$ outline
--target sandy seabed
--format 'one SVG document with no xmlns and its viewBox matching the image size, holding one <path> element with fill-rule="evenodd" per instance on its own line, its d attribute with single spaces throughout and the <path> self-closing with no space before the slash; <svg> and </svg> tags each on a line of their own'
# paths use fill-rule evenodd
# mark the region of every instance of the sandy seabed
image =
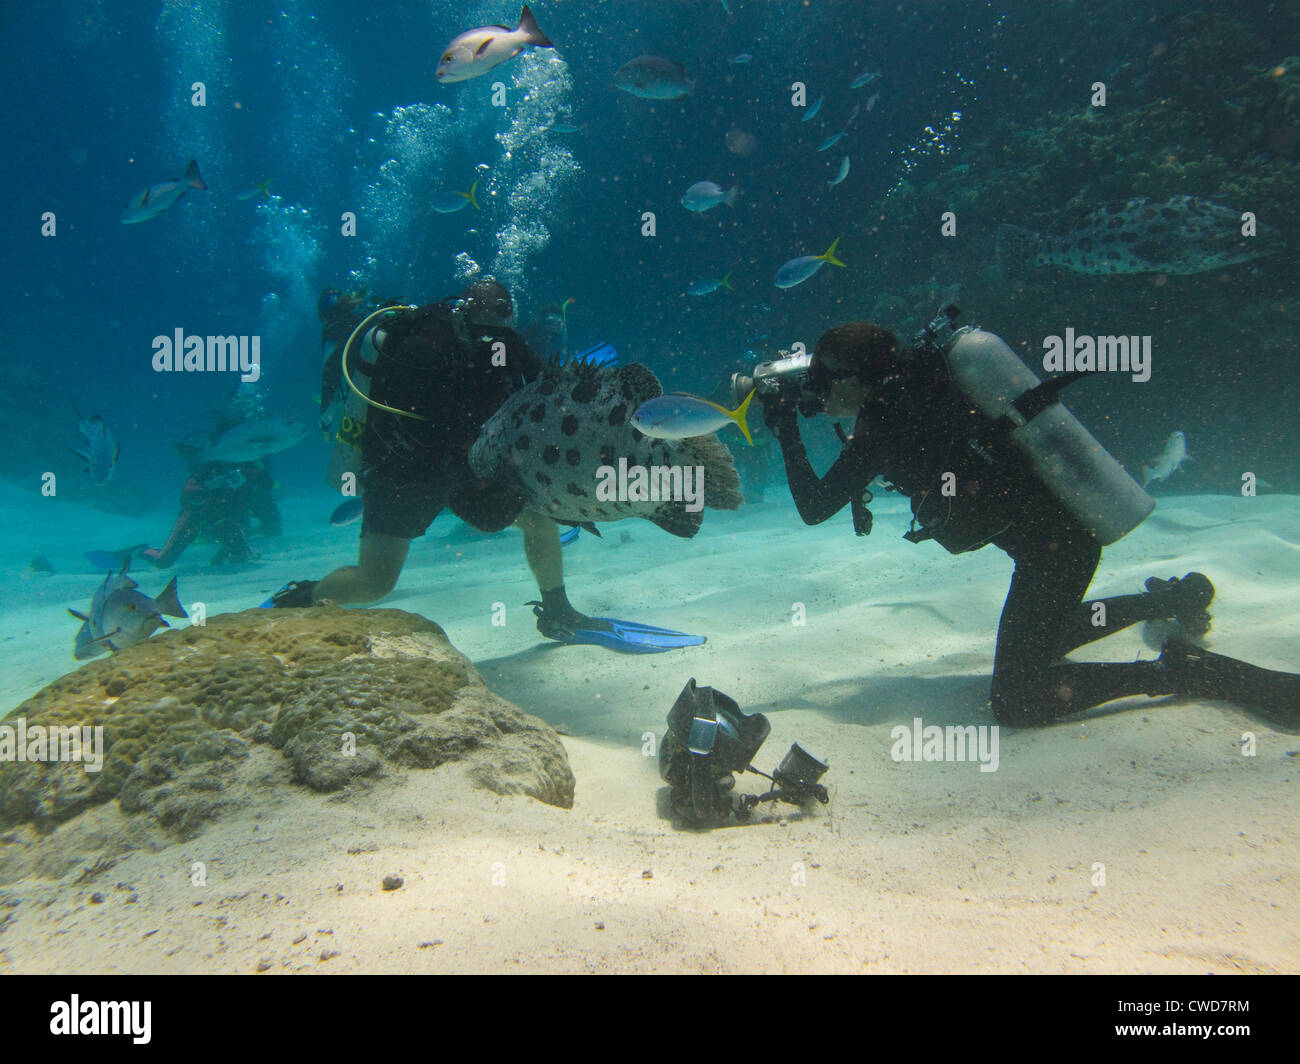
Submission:
<svg viewBox="0 0 1300 1064">
<path fill-rule="evenodd" d="M 1035 730 L 1001 729 L 997 772 L 969 763 L 892 761 L 895 726 L 989 724 L 987 677 L 1012 562 L 993 548 L 960 558 L 900 540 L 908 522 L 901 499 L 882 499 L 870 539 L 854 538 L 846 515 L 805 529 L 785 497 L 733 514 L 709 513 L 697 539 L 678 541 L 644 522 L 622 522 L 566 548 L 567 588 L 579 609 L 708 634 L 708 645 L 646 657 L 541 642 L 524 601 L 536 596 L 516 532 L 474 539 L 445 517 L 415 547 L 398 589 L 383 604 L 434 618 L 494 690 L 560 730 L 578 785 L 571 811 L 471 789 L 456 766 L 394 774 L 375 786 L 329 797 L 268 782 L 277 752 L 259 746 L 233 785 L 252 800 L 190 841 L 163 846 L 111 805 L 89 812 L 63 844 L 90 853 L 126 836 L 140 844 L 109 868 L 0 886 L 0 972 L 1300 972 L 1300 818 L 1295 797 L 1300 735 L 1282 733 L 1232 705 L 1138 698 L 1112 704 L 1086 720 Z M 1169 496 L 1141 528 L 1105 552 L 1092 594 L 1136 592 L 1146 578 L 1203 570 L 1219 589 L 1209 647 L 1269 668 L 1300 669 L 1300 498 Z M 0 607 L 1 712 L 75 666 L 68 606 L 84 610 L 98 581 L 80 552 L 162 538 L 168 514 L 144 524 L 4 488 L 0 503 L 13 517 L 0 557 L 8 590 Z M 690 676 L 769 716 L 773 730 L 755 762 L 769 772 L 795 740 L 828 762 L 829 806 L 777 807 L 750 824 L 700 832 L 673 829 L 653 752 L 671 703 Z M 209 614 L 253 606 L 286 580 L 312 578 L 354 558 L 357 529 L 328 527 L 329 498 L 289 498 L 284 538 L 255 542 L 264 559 L 238 573 L 207 568 L 213 546 L 193 547 L 177 569 L 182 602 L 204 601 Z M 1158 633 L 1135 627 L 1077 652 L 1079 660 L 1129 660 L 1158 654 Z M 25 571 L 38 549 L 55 565 L 52 577 Z M 168 577 L 147 569 L 135 575 L 152 595 Z M 507 605 L 507 625 L 490 624 L 496 602 Z M 796 602 L 806 609 L 806 625 L 791 624 Z M 757 792 L 764 781 L 750 774 L 739 786 Z"/>
</svg>

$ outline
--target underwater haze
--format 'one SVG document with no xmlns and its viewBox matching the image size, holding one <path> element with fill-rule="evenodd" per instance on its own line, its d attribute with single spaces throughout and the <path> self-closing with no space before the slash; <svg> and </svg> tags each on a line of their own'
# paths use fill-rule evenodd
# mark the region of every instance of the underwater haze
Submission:
<svg viewBox="0 0 1300 1064">
<path fill-rule="evenodd" d="M 0 508 L 0 661 L 0 972 L 1298 972 L 1294 775 L 1300 719 L 1300 374 L 1300 5 L 1267 2 L 880 0 L 395 0 L 375 6 L 336 0 L 53 0 L 0 10 L 5 129 Z M 227 934 L 187 922 L 190 899 L 233 898 L 254 885 L 289 899 L 273 913 L 234 900 Z M 1006 342 L 966 372 L 942 313 Z M 1042 414 L 1012 408 L 1037 379 L 1078 376 Z M 665 472 L 664 497 L 641 495 L 632 467 Z M 511 314 L 483 310 L 487 279 L 509 290 Z M 76 729 L 78 754 L 56 739 L 31 729 Z"/>
</svg>

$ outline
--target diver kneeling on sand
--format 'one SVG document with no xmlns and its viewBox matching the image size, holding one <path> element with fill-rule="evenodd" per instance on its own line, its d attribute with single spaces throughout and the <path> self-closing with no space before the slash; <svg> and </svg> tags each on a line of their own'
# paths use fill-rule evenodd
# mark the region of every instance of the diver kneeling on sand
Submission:
<svg viewBox="0 0 1300 1064">
<path fill-rule="evenodd" d="M 1016 563 L 999 627 L 992 679 L 992 706 L 999 723 L 1011 726 L 1042 725 L 1123 696 L 1171 694 L 1228 701 L 1259 711 L 1289 728 L 1300 728 L 1300 675 L 1271 671 L 1207 651 L 1181 638 L 1167 638 L 1159 660 L 1085 664 L 1061 660 L 1072 650 L 1138 622 L 1173 618 L 1191 636 L 1208 632 L 1213 586 L 1202 573 L 1146 581 L 1146 592 L 1084 602 L 1104 545 L 1114 542 L 1146 518 L 1155 504 L 1058 400 L 1059 390 L 1080 375 L 1068 374 L 1040 385 L 1022 361 L 994 334 L 971 328 L 954 329 L 957 308 L 949 307 L 904 350 L 885 327 L 853 321 L 823 333 L 812 355 L 759 366 L 754 379 L 767 421 L 780 440 L 794 503 L 806 524 L 818 524 L 851 503 L 857 535 L 870 532 L 867 487 L 876 475 L 912 501 L 912 542 L 934 539 L 952 554 L 973 551 L 993 542 Z M 857 418 L 854 429 L 827 475 L 819 479 L 804 452 L 797 414 Z"/>
<path fill-rule="evenodd" d="M 479 531 L 497 532 L 514 523 L 523 531 L 525 555 L 539 586 L 538 627 L 544 636 L 566 643 L 590 643 L 633 652 L 653 652 L 703 641 L 699 638 L 637 624 L 585 616 L 569 603 L 564 586 L 560 534 L 555 520 L 525 507 L 526 496 L 513 476 L 479 477 L 470 468 L 469 453 L 484 425 L 509 397 L 541 373 L 542 363 L 513 328 L 514 308 L 507 288 L 487 278 L 474 282 L 457 299 L 417 308 L 326 291 L 317 305 L 327 346 L 347 337 L 325 363 L 322 386 L 322 426 L 335 419 L 337 446 L 329 477 L 336 491 L 349 464 L 358 464 L 363 513 L 358 564 L 339 568 L 318 581 L 291 582 L 269 600 L 274 607 L 367 603 L 378 600 L 395 588 L 412 540 L 423 535 L 444 506 Z M 356 383 L 368 379 L 368 392 Z"/>
</svg>

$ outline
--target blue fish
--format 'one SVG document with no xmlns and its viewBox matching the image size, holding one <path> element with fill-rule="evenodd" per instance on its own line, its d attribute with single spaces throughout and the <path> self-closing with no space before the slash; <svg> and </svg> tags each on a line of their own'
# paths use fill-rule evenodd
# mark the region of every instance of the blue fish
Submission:
<svg viewBox="0 0 1300 1064">
<path fill-rule="evenodd" d="M 845 267 L 844 263 L 835 257 L 835 251 L 841 238 L 837 237 L 825 254 L 814 256 L 802 256 L 789 260 L 780 267 L 774 281 L 775 286 L 784 289 L 792 288 L 813 276 L 828 262 L 836 266 Z"/>
<path fill-rule="evenodd" d="M 364 503 L 362 499 L 353 497 L 346 500 L 337 507 L 332 513 L 329 520 L 332 526 L 340 527 L 352 524 L 359 520 L 362 516 L 364 508 Z"/>
<path fill-rule="evenodd" d="M 825 97 L 823 93 L 807 111 L 800 121 L 807 122 L 813 119 L 819 112 L 824 102 Z"/>
<path fill-rule="evenodd" d="M 850 86 L 854 90 L 865 86 L 881 76 L 881 72 L 877 69 L 872 71 L 865 72 L 854 79 Z"/>
<path fill-rule="evenodd" d="M 272 178 L 268 177 L 236 192 L 235 197 L 242 202 L 257 198 L 270 198 L 272 194 L 269 189 Z"/>
<path fill-rule="evenodd" d="M 735 291 L 729 280 L 731 273 L 730 271 L 720 279 L 706 278 L 695 280 L 687 287 L 687 294 L 701 296 L 709 294 L 722 287 Z"/>
<path fill-rule="evenodd" d="M 747 64 L 752 61 L 753 55 L 749 53 L 741 53 L 730 58 L 729 62 L 734 65 L 742 65 Z"/>
<path fill-rule="evenodd" d="M 832 147 L 844 136 L 847 130 L 835 134 L 829 137 L 820 144 L 817 150 L 820 152 L 828 150 Z"/>
<path fill-rule="evenodd" d="M 846 155 L 841 162 L 837 175 L 828 181 L 829 186 L 834 187 L 843 181 L 847 176 L 850 170 L 850 158 Z"/>
<path fill-rule="evenodd" d="M 445 214 L 457 212 L 470 204 L 480 210 L 476 198 L 477 180 L 468 192 L 464 192 L 456 190 L 442 190 L 434 198 L 431 205 L 436 212 Z"/>
<path fill-rule="evenodd" d="M 749 406 L 754 394 L 752 390 L 736 410 L 730 410 L 709 400 L 686 393 L 668 393 L 642 403 L 631 416 L 630 423 L 645 436 L 658 439 L 685 439 L 712 434 L 732 423 L 738 426 L 751 446 L 753 442 L 746 420 Z"/>
</svg>

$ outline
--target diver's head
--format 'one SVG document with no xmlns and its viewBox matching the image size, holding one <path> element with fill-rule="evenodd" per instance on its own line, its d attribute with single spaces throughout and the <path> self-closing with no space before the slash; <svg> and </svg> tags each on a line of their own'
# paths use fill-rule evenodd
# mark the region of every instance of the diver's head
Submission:
<svg viewBox="0 0 1300 1064">
<path fill-rule="evenodd" d="M 504 285 L 489 277 L 485 277 L 474 282 L 465 289 L 461 296 L 465 320 L 476 325 L 492 327 L 504 327 L 512 325 L 514 318 L 514 309 L 510 294 Z"/>
<path fill-rule="evenodd" d="M 836 418 L 855 415 L 864 400 L 890 372 L 897 368 L 900 348 L 898 339 L 890 330 L 871 322 L 855 321 L 836 326 L 826 331 L 817 342 L 809 368 L 809 388 L 822 397 L 825 412 Z"/>
<path fill-rule="evenodd" d="M 318 317 L 323 325 L 351 315 L 365 300 L 365 293 L 349 293 L 333 288 L 322 289 L 317 304 Z"/>
</svg>

